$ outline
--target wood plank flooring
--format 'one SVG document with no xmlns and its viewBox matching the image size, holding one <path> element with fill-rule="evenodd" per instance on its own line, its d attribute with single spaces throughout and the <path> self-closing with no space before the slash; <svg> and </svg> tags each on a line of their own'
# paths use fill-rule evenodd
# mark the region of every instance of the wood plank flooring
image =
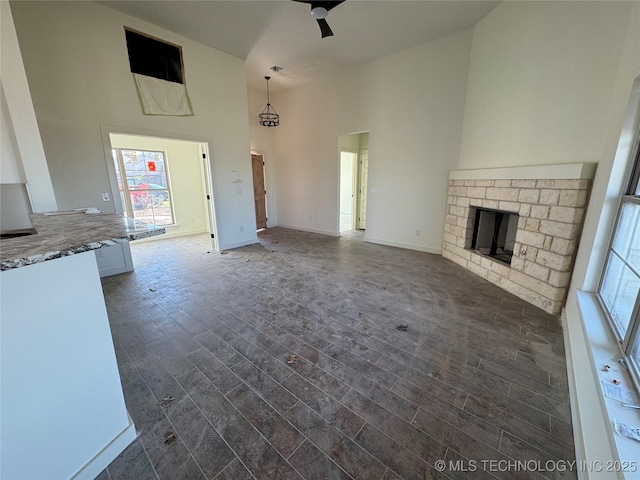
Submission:
<svg viewBox="0 0 640 480">
<path fill-rule="evenodd" d="M 98 478 L 105 479 L 417 479 L 577 479 L 576 471 L 563 471 L 561 462 L 575 461 L 562 331 L 559 318 L 547 314 L 439 256 L 362 242 L 362 231 L 337 238 L 278 228 L 260 231 L 258 244 L 222 253 L 212 252 L 206 235 L 132 245 L 136 271 L 102 280 L 128 410 L 140 435 Z M 175 441 L 165 442 L 167 432 L 175 434 Z"/>
</svg>

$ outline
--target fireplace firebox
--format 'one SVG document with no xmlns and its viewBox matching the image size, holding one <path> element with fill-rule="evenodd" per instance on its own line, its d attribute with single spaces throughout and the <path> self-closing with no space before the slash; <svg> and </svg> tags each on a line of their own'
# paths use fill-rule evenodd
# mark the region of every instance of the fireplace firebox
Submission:
<svg viewBox="0 0 640 480">
<path fill-rule="evenodd" d="M 489 256 L 497 260 L 510 265 L 513 253 L 518 225 L 519 214 L 515 213 L 489 209 L 477 208 L 476 210 L 473 234 L 471 248 L 479 253 L 483 255 Z"/>
</svg>

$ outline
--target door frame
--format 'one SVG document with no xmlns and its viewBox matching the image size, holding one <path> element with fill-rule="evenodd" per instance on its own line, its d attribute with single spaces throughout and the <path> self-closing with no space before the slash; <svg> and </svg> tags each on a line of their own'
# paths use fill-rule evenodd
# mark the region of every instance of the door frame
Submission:
<svg viewBox="0 0 640 480">
<path fill-rule="evenodd" d="M 269 207 L 272 201 L 275 205 L 275 200 L 274 196 L 275 193 L 269 184 L 269 163 L 267 159 L 267 154 L 265 151 L 252 149 L 250 151 L 250 155 L 261 155 L 264 163 L 263 167 L 264 183 L 264 187 L 267 193 L 265 195 L 265 209 L 267 221 L 267 228 L 276 226 L 269 211 Z M 252 177 L 252 187 L 253 185 L 253 175 Z"/>
<path fill-rule="evenodd" d="M 206 197 L 205 199 L 207 211 L 207 222 L 211 236 L 211 244 L 214 251 L 219 251 L 219 238 L 216 226 L 217 225 L 214 195 L 214 165 L 212 156 L 210 154 L 210 144 L 207 142 L 200 142 L 200 153 L 203 171 L 203 189 Z"/>
<path fill-rule="evenodd" d="M 118 134 L 160 138 L 198 143 L 204 146 L 204 152 L 208 160 L 201 163 L 204 169 L 205 186 L 210 198 L 206 200 L 208 213 L 207 220 L 210 234 L 213 235 L 212 246 L 218 252 L 219 248 L 219 237 L 217 225 L 216 192 L 214 178 L 215 164 L 210 152 L 210 145 L 213 145 L 211 138 L 178 133 L 142 129 L 131 127 L 103 124 L 99 124 L 111 190 L 112 200 L 115 213 L 123 215 L 124 211 L 120 197 L 116 172 L 111 152 L 112 148 L 110 134 Z"/>
</svg>

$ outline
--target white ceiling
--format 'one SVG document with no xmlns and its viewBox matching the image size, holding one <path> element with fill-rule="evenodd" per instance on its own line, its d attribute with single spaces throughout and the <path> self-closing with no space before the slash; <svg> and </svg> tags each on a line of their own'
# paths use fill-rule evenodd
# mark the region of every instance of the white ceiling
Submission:
<svg viewBox="0 0 640 480">
<path fill-rule="evenodd" d="M 288 0 L 171 0 L 104 0 L 99 3 L 144 20 L 214 48 L 246 60 L 247 81 L 250 87 L 264 89 L 264 75 L 271 75 L 270 90 L 274 91 L 301 85 L 321 76 L 373 60 L 457 31 L 473 26 L 500 2 L 494 1 L 474 0 L 470 1 L 454 0 L 435 1 L 431 0 L 347 0 L 329 12 L 327 20 L 334 33 L 333 37 L 321 38 L 319 27 L 310 13 L 310 5 Z M 276 74 L 268 69 L 275 64 L 285 68 Z"/>
</svg>

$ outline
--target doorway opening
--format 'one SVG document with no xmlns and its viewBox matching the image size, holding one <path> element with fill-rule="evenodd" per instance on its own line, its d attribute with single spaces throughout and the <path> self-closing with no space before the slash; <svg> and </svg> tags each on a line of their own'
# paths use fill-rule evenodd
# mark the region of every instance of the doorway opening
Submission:
<svg viewBox="0 0 640 480">
<path fill-rule="evenodd" d="M 115 212 L 144 222 L 164 226 L 167 232 L 156 239 L 208 233 L 214 250 L 218 250 L 213 199 L 212 169 L 208 142 L 147 135 L 137 133 L 103 132 L 106 136 L 105 149 L 110 149 L 107 161 Z"/>
<path fill-rule="evenodd" d="M 358 153 L 344 150 L 340 151 L 340 232 L 354 230 L 356 225 L 356 219 L 357 207 L 356 203 L 357 175 Z"/>
<path fill-rule="evenodd" d="M 339 168 L 339 192 L 338 225 L 340 233 L 355 230 L 366 230 L 366 219 L 368 164 L 369 131 L 343 135 L 339 136 L 339 149 L 340 153 Z"/>
<path fill-rule="evenodd" d="M 252 170 L 254 193 L 254 198 L 256 221 L 256 229 L 259 230 L 267 228 L 267 208 L 266 195 L 265 170 L 265 160 L 263 154 L 252 152 L 251 156 L 252 162 Z"/>
</svg>

